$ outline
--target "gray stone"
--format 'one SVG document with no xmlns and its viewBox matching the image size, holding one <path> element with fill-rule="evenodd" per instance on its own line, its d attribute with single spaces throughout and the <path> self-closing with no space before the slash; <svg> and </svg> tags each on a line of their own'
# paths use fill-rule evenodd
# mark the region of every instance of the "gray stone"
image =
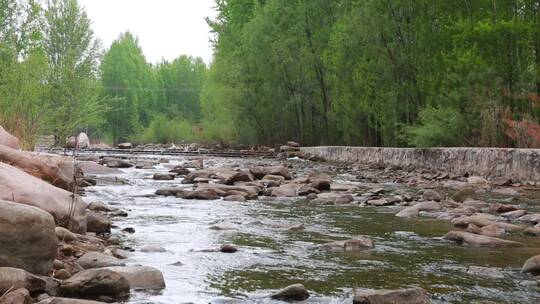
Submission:
<svg viewBox="0 0 540 304">
<path fill-rule="evenodd" d="M 353 300 L 353 304 L 425 304 L 429 303 L 429 301 L 426 293 L 423 289 L 419 288 L 407 288 L 409 289 L 389 290 L 378 290 L 356 291 Z"/>
<path fill-rule="evenodd" d="M 76 274 L 67 280 L 63 281 L 60 286 L 60 292 L 63 296 L 88 299 L 97 299 L 102 296 L 111 297 L 115 299 L 120 298 L 125 298 L 129 293 L 129 282 L 125 277 L 118 273 L 108 269 L 87 269 Z"/>
<path fill-rule="evenodd" d="M 301 284 L 295 284 L 287 287 L 281 290 L 276 293 L 271 295 L 271 298 L 274 299 L 288 302 L 297 301 L 303 301 L 309 298 L 310 296 L 308 290 Z"/>
<path fill-rule="evenodd" d="M 77 261 L 78 264 L 85 269 L 97 268 L 113 266 L 124 266 L 125 264 L 120 260 L 112 256 L 97 252 L 88 252 L 79 258 Z"/>
<path fill-rule="evenodd" d="M 165 281 L 162 273 L 157 269 L 152 267 L 146 266 L 126 266 L 122 267 L 116 266 L 118 267 L 109 267 L 105 268 L 118 273 L 125 277 L 129 282 L 131 289 L 148 290 L 157 290 L 165 288 Z"/>
</svg>

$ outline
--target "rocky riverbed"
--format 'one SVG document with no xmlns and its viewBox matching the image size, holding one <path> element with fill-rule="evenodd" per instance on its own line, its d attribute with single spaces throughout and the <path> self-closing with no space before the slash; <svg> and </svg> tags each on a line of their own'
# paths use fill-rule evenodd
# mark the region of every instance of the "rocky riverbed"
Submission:
<svg viewBox="0 0 540 304">
<path fill-rule="evenodd" d="M 498 179 L 488 180 L 479 176 L 451 176 L 446 173 L 424 170 L 404 171 L 397 167 L 386 168 L 373 166 L 335 164 L 302 160 L 297 158 L 281 159 L 122 155 L 79 154 L 77 163 L 69 158 L 18 151 L 15 138 L 3 142 L 0 135 L 0 242 L 0 304 L 36 303 L 95 304 L 100 302 L 155 303 L 274 303 L 306 300 L 310 303 L 539 303 L 540 293 L 537 276 L 540 271 L 540 189 L 522 185 L 517 181 Z"/>
<path fill-rule="evenodd" d="M 164 159 L 140 156 L 136 159 L 115 157 L 102 159 L 102 163 L 125 168 L 107 175 L 96 175 L 97 186 L 86 189 L 86 201 L 98 201 L 127 210 L 130 216 L 114 220 L 124 245 L 133 250 L 127 261 L 156 267 L 164 273 L 168 287 L 158 294 L 136 293 L 129 300 L 134 303 L 274 302 L 270 295 L 287 286 L 300 283 L 308 289 L 310 302 L 321 303 L 361 303 L 362 291 L 370 289 L 392 289 L 399 293 L 388 296 L 403 302 L 412 295 L 417 303 L 433 302 L 439 303 L 537 303 L 540 299 L 540 290 L 534 275 L 520 271 L 526 260 L 540 253 L 540 239 L 536 236 L 540 199 L 539 190 L 503 180 L 488 181 L 480 177 L 449 176 L 438 172 L 406 172 L 394 169 L 310 162 L 301 160 L 278 160 L 176 157 Z M 133 234 L 122 232 L 125 227 L 135 228 Z M 118 177 L 118 182 L 112 185 L 111 176 Z M 172 179 L 167 177 L 172 170 Z"/>
</svg>

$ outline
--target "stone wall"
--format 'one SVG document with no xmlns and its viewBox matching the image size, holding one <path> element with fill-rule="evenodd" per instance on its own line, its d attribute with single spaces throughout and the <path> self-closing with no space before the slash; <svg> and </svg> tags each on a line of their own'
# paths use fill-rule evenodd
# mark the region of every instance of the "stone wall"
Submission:
<svg viewBox="0 0 540 304">
<path fill-rule="evenodd" d="M 492 148 L 432 148 L 428 149 L 398 148 L 355 147 L 323 146 L 319 147 L 303 147 L 302 151 L 324 158 L 330 161 L 353 163 L 376 164 L 387 166 L 398 166 L 405 169 L 411 169 L 422 168 L 446 172 L 457 175 L 467 174 L 484 176 L 489 178 L 498 177 L 504 177 L 525 183 L 540 184 L 540 149 L 514 149 Z"/>
</svg>

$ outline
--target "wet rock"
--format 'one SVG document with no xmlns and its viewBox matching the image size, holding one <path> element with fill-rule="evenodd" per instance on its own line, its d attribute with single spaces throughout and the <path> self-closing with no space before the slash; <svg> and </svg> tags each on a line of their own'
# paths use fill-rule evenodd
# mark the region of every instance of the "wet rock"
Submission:
<svg viewBox="0 0 540 304">
<path fill-rule="evenodd" d="M 506 230 L 507 231 L 523 231 L 525 228 L 521 226 L 508 223 L 504 222 L 498 222 L 499 218 L 492 215 L 479 213 L 471 216 L 464 216 L 454 219 L 450 222 L 456 227 L 465 228 L 472 223 L 480 227 L 488 226 L 493 225 Z"/>
<path fill-rule="evenodd" d="M 218 171 L 216 175 L 222 180 L 224 184 L 229 185 L 233 185 L 237 182 L 250 182 L 254 180 L 253 176 L 250 172 L 246 171 L 228 171 L 224 172 L 222 171 Z"/>
<path fill-rule="evenodd" d="M 131 289 L 144 290 L 159 290 L 165 288 L 165 281 L 162 273 L 157 269 L 153 267 L 145 266 L 126 266 L 122 267 L 118 266 L 119 267 L 107 267 L 106 269 L 116 272 L 120 274 L 128 280 Z"/>
<path fill-rule="evenodd" d="M 538 255 L 530 258 L 525 262 L 521 270 L 521 272 L 526 273 L 530 273 L 534 275 L 540 275 L 540 255 Z"/>
<path fill-rule="evenodd" d="M 530 236 L 540 236 L 540 227 L 538 227 L 534 226 L 536 227 L 531 227 L 527 228 L 524 230 L 524 234 Z"/>
<path fill-rule="evenodd" d="M 518 242 L 507 240 L 481 235 L 471 233 L 462 231 L 449 231 L 443 238 L 443 239 L 455 242 L 461 245 L 473 247 L 488 247 L 492 248 L 503 247 L 521 247 L 525 245 Z"/>
<path fill-rule="evenodd" d="M 300 187 L 297 192 L 298 196 L 307 196 L 311 194 L 317 194 L 321 192 L 319 190 L 308 185 L 304 185 Z"/>
<path fill-rule="evenodd" d="M 127 160 L 114 158 L 105 158 L 102 160 L 102 164 L 110 168 L 130 168 L 134 165 Z"/>
<path fill-rule="evenodd" d="M 128 233 L 132 234 L 135 233 L 135 229 L 131 227 L 127 227 L 123 229 L 122 230 L 122 231 Z"/>
<path fill-rule="evenodd" d="M 214 170 L 206 169 L 203 169 L 199 170 L 193 171 L 186 175 L 182 181 L 183 184 L 192 184 L 196 182 L 196 179 L 210 179 L 215 176 L 216 172 Z"/>
<path fill-rule="evenodd" d="M 258 179 L 262 179 L 265 175 L 278 175 L 282 176 L 287 180 L 291 180 L 292 178 L 291 174 L 289 173 L 288 169 L 283 166 L 261 166 L 257 167 L 251 167 L 249 170 L 254 177 Z"/>
<path fill-rule="evenodd" d="M 55 227 L 55 232 L 56 236 L 59 241 L 67 242 L 71 242 L 77 239 L 76 235 L 70 231 L 62 227 Z"/>
<path fill-rule="evenodd" d="M 507 187 L 505 188 L 500 188 L 492 190 L 492 192 L 500 195 L 511 196 L 517 196 L 519 195 L 519 191 L 514 188 L 511 188 Z"/>
<path fill-rule="evenodd" d="M 286 145 L 292 147 L 299 148 L 301 146 L 298 142 L 292 141 L 287 141 Z"/>
<path fill-rule="evenodd" d="M 433 201 L 430 202 L 421 202 L 412 206 L 406 208 L 397 213 L 396 216 L 401 217 L 414 217 L 418 216 L 419 212 L 422 211 L 435 211 L 440 210 L 442 209 L 441 204 Z"/>
<path fill-rule="evenodd" d="M 133 144 L 128 142 L 124 143 L 121 143 L 116 146 L 120 149 L 133 149 Z"/>
<path fill-rule="evenodd" d="M 484 277 L 494 279 L 503 279 L 505 278 L 504 274 L 499 270 L 500 269 L 494 268 L 475 266 L 469 266 L 467 270 L 467 274 L 471 275 Z"/>
<path fill-rule="evenodd" d="M 231 195 L 224 197 L 225 202 L 226 201 L 241 202 L 245 202 L 246 200 L 246 198 L 244 196 L 240 195 Z"/>
<path fill-rule="evenodd" d="M 140 251 L 142 252 L 151 253 L 166 252 L 166 249 L 160 246 L 148 245 L 143 247 L 142 247 Z"/>
<path fill-rule="evenodd" d="M 476 198 L 476 192 L 474 189 L 470 188 L 464 188 L 454 193 L 451 198 L 455 201 L 458 202 L 463 202 L 468 198 L 472 198 L 472 199 Z"/>
<path fill-rule="evenodd" d="M 482 229 L 476 225 L 472 223 L 470 223 L 467 227 L 466 231 L 471 233 L 478 234 L 482 234 Z"/>
<path fill-rule="evenodd" d="M 129 293 L 129 281 L 123 276 L 118 273 L 108 269 L 89 269 L 80 272 L 68 279 L 62 282 L 59 288 L 60 292 L 63 296 L 69 297 L 89 299 L 97 299 L 103 296 L 110 297 L 116 299 L 126 297 Z"/>
<path fill-rule="evenodd" d="M 426 293 L 423 289 L 416 287 L 412 288 L 403 289 L 395 290 L 369 290 L 355 291 L 353 300 L 353 304 L 421 304 L 425 304 L 429 303 L 428 297 Z"/>
<path fill-rule="evenodd" d="M 109 233 L 111 230 L 112 225 L 112 221 L 106 216 L 102 214 L 94 212 L 87 212 L 86 218 L 87 220 L 87 231 L 89 232 L 102 233 Z"/>
<path fill-rule="evenodd" d="M 188 175 L 191 171 L 187 168 L 181 165 L 180 166 L 176 166 L 168 172 L 176 174 L 179 176 L 183 176 Z"/>
<path fill-rule="evenodd" d="M 238 249 L 234 246 L 229 244 L 225 244 L 220 247 L 220 252 L 227 253 L 234 253 L 238 251 Z"/>
<path fill-rule="evenodd" d="M 505 234 L 505 230 L 495 225 L 488 225 L 481 228 L 481 234 L 486 236 L 495 237 L 499 237 L 504 235 Z"/>
<path fill-rule="evenodd" d="M 37 303 L 38 304 L 106 304 L 105 302 L 101 302 L 88 300 L 76 299 L 70 298 L 50 297 L 45 299 L 44 299 Z"/>
<path fill-rule="evenodd" d="M 282 229 L 284 230 L 295 231 L 304 230 L 304 224 L 300 223 L 298 224 L 276 224 L 272 225 L 272 228 Z"/>
<path fill-rule="evenodd" d="M 442 199 L 441 195 L 437 192 L 433 190 L 425 190 L 422 196 L 423 200 L 427 201 L 431 201 L 440 202 Z"/>
<path fill-rule="evenodd" d="M 156 195 L 165 196 L 178 196 L 179 193 L 186 190 L 185 188 L 175 187 L 166 187 L 168 188 L 163 188 L 159 189 L 156 191 Z"/>
<path fill-rule="evenodd" d="M 334 252 L 342 252 L 359 251 L 374 248 L 374 243 L 369 237 L 365 236 L 359 236 L 352 239 L 347 240 L 330 242 L 322 245 L 319 247 L 322 249 Z"/>
<path fill-rule="evenodd" d="M 303 301 L 309 298 L 311 296 L 310 295 L 307 289 L 301 284 L 295 284 L 284 288 L 276 293 L 271 295 L 271 298 L 277 300 L 289 302 L 296 301 Z"/>
<path fill-rule="evenodd" d="M 101 202 L 93 202 L 88 205 L 88 209 L 92 211 L 99 212 L 110 212 L 111 210 L 107 205 Z"/>
<path fill-rule="evenodd" d="M 315 204 L 325 205 L 329 205 L 348 204 L 354 202 L 354 197 L 348 194 L 342 195 L 330 193 L 331 194 L 325 195 L 321 194 L 315 199 L 311 200 L 311 202 Z"/>
<path fill-rule="evenodd" d="M 369 201 L 365 202 L 369 205 L 378 207 L 395 205 L 395 203 L 384 198 L 380 199 L 367 200 Z"/>
<path fill-rule="evenodd" d="M 285 177 L 284 177 L 280 175 L 274 175 L 268 174 L 270 175 L 264 175 L 266 176 L 262 177 L 262 180 L 269 181 L 274 181 L 281 182 L 285 181 Z"/>
<path fill-rule="evenodd" d="M 514 220 L 519 218 L 525 215 L 528 212 L 525 210 L 516 210 L 507 212 L 501 214 L 501 218 L 502 217 L 508 220 Z"/>
<path fill-rule="evenodd" d="M 535 213 L 531 214 L 528 214 L 518 218 L 519 221 L 527 223 L 533 225 L 540 223 L 540 213 Z"/>
<path fill-rule="evenodd" d="M 189 199 L 210 200 L 214 200 L 220 198 L 220 196 L 214 189 L 208 188 L 199 188 L 192 191 L 186 190 L 182 190 L 178 192 L 177 192 L 176 196 L 185 199 Z"/>
<path fill-rule="evenodd" d="M 309 180 L 308 186 L 316 189 L 320 191 L 330 190 L 331 188 L 331 176 L 325 173 L 317 172 L 319 173 L 312 173 L 308 176 L 308 180 Z"/>
<path fill-rule="evenodd" d="M 153 179 L 155 180 L 168 181 L 173 180 L 176 178 L 176 174 L 166 173 L 156 173 L 153 175 Z"/>
<path fill-rule="evenodd" d="M 270 195 L 274 197 L 297 197 L 298 195 L 299 185 L 292 183 L 288 183 L 290 184 L 285 184 L 271 189 Z"/>
<path fill-rule="evenodd" d="M 6 266 L 20 268 L 36 274 L 47 274 L 51 269 L 56 256 L 57 246 L 58 241 L 55 232 L 55 223 L 53 217 L 46 212 L 37 208 L 33 207 L 0 200 L 0 266 Z"/>
<path fill-rule="evenodd" d="M 112 168 L 101 165 L 96 162 L 92 161 L 81 161 L 77 163 L 79 167 L 85 175 L 99 175 L 114 174 L 118 174 L 122 172 L 116 168 Z"/>
<path fill-rule="evenodd" d="M 42 180 L 28 174 L 16 168 L 0 162 L 0 200 L 4 199 L 9 201 L 13 200 L 19 204 L 33 206 L 48 212 L 54 217 L 55 223 L 59 226 L 67 227 L 71 223 L 70 231 L 77 233 L 82 233 L 86 231 L 86 203 L 77 195 L 72 199 L 72 193 L 60 188 L 54 186 Z M 72 218 L 69 224 L 66 218 Z"/>
<path fill-rule="evenodd" d="M 99 268 L 103 267 L 116 266 L 124 266 L 125 264 L 120 260 L 112 256 L 97 252 L 88 252 L 78 259 L 77 262 L 79 265 L 85 269 Z"/>
<path fill-rule="evenodd" d="M 250 183 L 244 184 L 229 185 L 217 184 L 201 184 L 197 186 L 197 189 L 211 189 L 215 191 L 220 196 L 224 196 L 240 194 L 249 199 L 256 199 L 261 191 L 262 192 L 263 188 L 262 186 Z"/>
<path fill-rule="evenodd" d="M 16 268 L 6 267 L 0 267 L 0 294 L 4 293 L 11 289 L 15 289 L 24 288 L 32 293 L 45 291 L 47 286 L 47 282 L 42 278 L 32 274 L 24 270 Z"/>
<path fill-rule="evenodd" d="M 515 211 L 518 209 L 515 205 L 503 204 L 502 204 L 496 203 L 498 204 L 494 204 L 489 208 L 493 211 L 499 213 L 504 213 L 508 212 Z"/>
</svg>

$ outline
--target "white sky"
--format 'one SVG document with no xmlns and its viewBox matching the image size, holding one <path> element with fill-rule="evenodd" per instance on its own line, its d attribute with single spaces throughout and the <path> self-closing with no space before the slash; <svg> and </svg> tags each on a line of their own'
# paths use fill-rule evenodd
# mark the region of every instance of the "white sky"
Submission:
<svg viewBox="0 0 540 304">
<path fill-rule="evenodd" d="M 102 41 L 104 48 L 108 48 L 115 39 L 122 33 L 128 30 L 139 38 L 139 42 L 148 61 L 155 64 L 163 58 L 170 60 L 182 55 L 200 56 L 209 64 L 212 57 L 209 28 L 204 17 L 214 17 L 216 13 L 214 9 L 214 0 L 77 0 L 85 9 L 92 22 L 95 35 Z"/>
</svg>

